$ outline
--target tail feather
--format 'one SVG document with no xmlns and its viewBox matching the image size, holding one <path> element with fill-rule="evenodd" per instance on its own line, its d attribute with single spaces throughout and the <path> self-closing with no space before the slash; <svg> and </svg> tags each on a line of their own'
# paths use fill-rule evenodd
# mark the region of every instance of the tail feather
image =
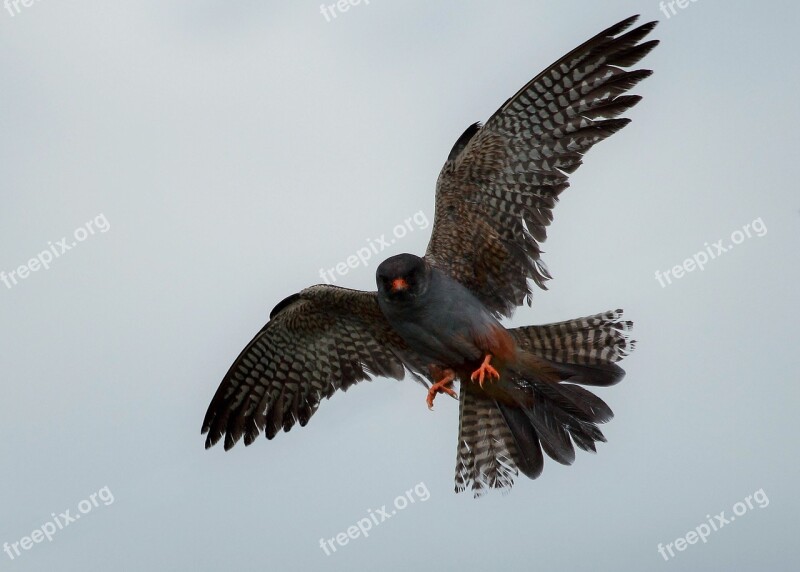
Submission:
<svg viewBox="0 0 800 572">
<path fill-rule="evenodd" d="M 458 441 L 455 492 L 463 492 L 467 487 L 471 487 L 476 498 L 492 488 L 510 489 L 518 472 L 515 459 L 519 458 L 519 453 L 509 427 L 492 399 L 486 398 L 470 390 L 461 390 L 460 403 L 459 443 Z"/>
<path fill-rule="evenodd" d="M 565 425 L 562 422 L 562 411 L 552 401 L 544 399 L 536 399 L 536 404 L 532 407 L 522 409 L 539 436 L 542 448 L 549 457 L 558 462 L 565 465 L 571 465 L 575 458 L 575 452 Z M 505 404 L 500 407 L 507 407 Z"/>
<path fill-rule="evenodd" d="M 511 433 L 516 450 L 516 454 L 513 458 L 519 470 L 530 479 L 537 479 L 543 471 L 544 459 L 538 435 L 532 424 L 528 422 L 526 413 L 521 409 L 504 407 L 494 402 L 495 407 L 500 411 Z"/>
<path fill-rule="evenodd" d="M 536 356 L 565 365 L 592 365 L 607 366 L 621 360 L 632 352 L 636 343 L 629 338 L 633 323 L 622 319 L 622 310 L 616 310 L 567 321 L 542 325 L 522 327 L 509 330 L 520 348 L 529 350 Z"/>
<path fill-rule="evenodd" d="M 471 488 L 477 497 L 491 488 L 509 489 L 519 472 L 532 479 L 538 478 L 543 468 L 543 452 L 559 463 L 569 465 L 575 460 L 575 447 L 596 453 L 596 443 L 607 441 L 598 426 L 614 417 L 611 408 L 600 398 L 578 384 L 593 386 L 608 386 L 619 382 L 625 373 L 616 363 L 632 351 L 635 343 L 630 338 L 631 322 L 622 320 L 622 312 L 618 310 L 558 323 L 518 328 L 509 331 L 524 354 L 522 359 L 507 371 L 498 383 L 499 393 L 485 394 L 468 381 L 462 381 L 459 440 L 456 476 L 456 492 Z"/>
<path fill-rule="evenodd" d="M 534 397 L 534 404 L 538 400 L 552 403 L 567 415 L 587 422 L 598 423 L 604 423 L 613 418 L 613 413 L 610 407 L 600 398 L 589 391 L 577 385 L 570 383 L 535 383 L 533 387 Z"/>
</svg>

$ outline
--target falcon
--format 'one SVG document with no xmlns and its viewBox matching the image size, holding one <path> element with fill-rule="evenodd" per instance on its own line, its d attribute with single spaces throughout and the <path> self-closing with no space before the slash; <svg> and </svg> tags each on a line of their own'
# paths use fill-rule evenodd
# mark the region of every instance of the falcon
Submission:
<svg viewBox="0 0 800 572">
<path fill-rule="evenodd" d="M 586 151 L 630 123 L 620 116 L 642 99 L 625 93 L 653 72 L 642 69 L 627 71 L 659 44 L 657 40 L 643 41 L 656 25 L 654 21 L 631 29 L 638 15 L 622 21 L 586 41 L 533 78 L 484 123 L 471 125 L 456 141 L 437 180 L 433 231 L 424 257 L 404 253 L 389 258 L 376 269 L 377 291 L 362 291 L 318 284 L 288 297 L 273 307 L 268 322 L 234 361 L 210 403 L 202 427 L 207 449 L 223 438 L 225 451 L 242 439 L 249 446 L 262 431 L 269 440 L 298 424 L 305 427 L 323 399 L 373 377 L 403 378 L 407 374 L 427 387 L 426 402 L 430 408 L 440 392 L 459 399 L 459 424 L 455 482 L 456 493 L 470 489 L 476 497 L 492 489 L 510 489 L 520 473 L 534 480 L 542 473 L 545 455 L 567 466 L 575 460 L 575 448 L 594 452 L 604 437 L 598 426 L 613 418 L 608 404 L 582 386 L 611 386 L 625 376 L 617 362 L 632 351 L 631 322 L 623 319 L 621 309 L 551 324 L 506 328 L 499 322 L 523 303 L 532 304 L 532 284 L 543 289 L 551 277 L 541 259 L 541 250 L 558 196 L 569 186 L 568 176 L 580 166 Z"/>
</svg>

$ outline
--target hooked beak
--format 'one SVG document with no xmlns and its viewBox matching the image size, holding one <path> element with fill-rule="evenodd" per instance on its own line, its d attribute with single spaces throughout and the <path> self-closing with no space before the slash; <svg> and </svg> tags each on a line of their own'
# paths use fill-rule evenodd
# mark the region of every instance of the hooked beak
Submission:
<svg viewBox="0 0 800 572">
<path fill-rule="evenodd" d="M 408 287 L 408 283 L 402 278 L 397 278 L 392 281 L 391 290 L 392 292 L 396 292 L 406 290 Z"/>
</svg>

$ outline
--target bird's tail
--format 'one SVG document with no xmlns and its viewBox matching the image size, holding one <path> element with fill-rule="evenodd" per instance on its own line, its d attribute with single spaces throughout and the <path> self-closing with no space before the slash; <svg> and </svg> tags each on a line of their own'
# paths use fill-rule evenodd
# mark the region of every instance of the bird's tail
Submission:
<svg viewBox="0 0 800 572">
<path fill-rule="evenodd" d="M 622 320 L 622 310 L 557 323 L 509 329 L 520 351 L 518 361 L 501 372 L 501 378 L 486 392 L 470 381 L 461 383 L 459 436 L 456 472 L 456 493 L 470 488 L 477 497 L 492 488 L 510 489 L 519 472 L 533 479 L 541 474 L 543 466 L 543 451 L 557 462 L 570 465 L 576 456 L 573 444 L 584 450 L 596 451 L 595 442 L 606 440 L 597 425 L 613 418 L 613 412 L 604 401 L 579 385 L 610 386 L 620 381 L 625 372 L 615 363 L 633 351 L 634 341 L 630 339 L 631 322 Z"/>
</svg>

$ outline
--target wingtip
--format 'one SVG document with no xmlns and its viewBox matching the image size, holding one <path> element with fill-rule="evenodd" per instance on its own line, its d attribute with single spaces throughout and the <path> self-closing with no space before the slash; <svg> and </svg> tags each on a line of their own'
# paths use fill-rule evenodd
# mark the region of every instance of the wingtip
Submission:
<svg viewBox="0 0 800 572">
<path fill-rule="evenodd" d="M 612 36 L 618 36 L 627 30 L 640 19 L 640 15 L 636 14 L 619 22 L 607 29 L 605 33 Z M 659 20 L 651 20 L 640 25 L 632 31 L 630 33 L 638 32 L 644 35 L 648 34 L 657 27 L 660 22 Z"/>
<path fill-rule="evenodd" d="M 654 30 L 660 22 L 657 20 L 653 20 L 640 25 L 633 31 L 643 32 L 644 35 L 648 34 Z"/>
<path fill-rule="evenodd" d="M 606 31 L 615 36 L 621 33 L 626 30 L 636 22 L 640 19 L 640 14 L 635 14 L 620 21 L 612 26 Z"/>
<path fill-rule="evenodd" d="M 220 437 L 221 436 L 215 436 L 211 433 L 208 433 L 207 437 L 205 441 L 205 449 L 207 450 L 214 446 L 219 441 Z M 209 431 L 208 430 L 207 428 L 205 432 Z"/>
</svg>

